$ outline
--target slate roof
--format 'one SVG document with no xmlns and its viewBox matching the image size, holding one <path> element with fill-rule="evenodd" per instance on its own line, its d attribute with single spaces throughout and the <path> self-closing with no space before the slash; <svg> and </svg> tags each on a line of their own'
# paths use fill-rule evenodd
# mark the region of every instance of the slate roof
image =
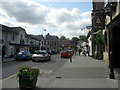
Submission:
<svg viewBox="0 0 120 90">
<path fill-rule="evenodd" d="M 40 35 L 37 35 L 27 34 L 27 37 L 37 40 L 39 40 L 39 41 L 43 38 L 45 38 Z"/>
<path fill-rule="evenodd" d="M 6 32 L 10 32 L 14 33 L 19 34 L 20 31 L 23 30 L 24 30 L 26 34 L 27 34 L 25 30 L 26 29 L 24 29 L 21 27 L 10 27 L 3 25 L 0 24 L 0 28 L 1 30 Z"/>
<path fill-rule="evenodd" d="M 33 35 L 33 37 L 37 38 L 39 40 L 44 39 L 43 35 Z"/>
<path fill-rule="evenodd" d="M 56 38 L 58 37 L 48 34 L 50 33 L 48 33 L 45 38 L 47 40 L 52 40 L 50 41 L 58 40 L 60 40 Z"/>
</svg>

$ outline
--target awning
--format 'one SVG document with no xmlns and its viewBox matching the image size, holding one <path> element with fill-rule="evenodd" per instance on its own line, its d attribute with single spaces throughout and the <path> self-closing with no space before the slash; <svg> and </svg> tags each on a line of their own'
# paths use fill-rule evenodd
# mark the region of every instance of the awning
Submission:
<svg viewBox="0 0 120 90">
<path fill-rule="evenodd" d="M 21 46 L 30 46 L 26 44 L 21 44 L 13 43 L 9 43 L 9 45 Z"/>
<path fill-rule="evenodd" d="M 31 47 L 39 47 L 40 45 L 33 44 L 31 45 L 29 46 Z"/>
</svg>

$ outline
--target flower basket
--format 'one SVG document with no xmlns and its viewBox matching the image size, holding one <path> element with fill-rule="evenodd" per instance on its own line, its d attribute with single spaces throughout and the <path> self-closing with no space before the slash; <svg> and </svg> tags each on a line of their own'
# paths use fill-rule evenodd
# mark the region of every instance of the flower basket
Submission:
<svg viewBox="0 0 120 90">
<path fill-rule="evenodd" d="M 31 88 L 35 88 L 36 87 L 37 79 L 39 74 L 39 70 L 34 68 L 25 67 L 21 67 L 23 68 L 20 68 L 19 73 L 17 75 L 19 78 L 19 87 L 20 89 Z"/>
</svg>

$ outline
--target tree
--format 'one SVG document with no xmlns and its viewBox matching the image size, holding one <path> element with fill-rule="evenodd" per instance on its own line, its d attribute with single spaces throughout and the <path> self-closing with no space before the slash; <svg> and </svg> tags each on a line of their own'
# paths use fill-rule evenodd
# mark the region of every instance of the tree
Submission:
<svg viewBox="0 0 120 90">
<path fill-rule="evenodd" d="M 56 36 L 55 35 L 56 39 L 60 39 L 58 38 L 60 37 Z"/>
<path fill-rule="evenodd" d="M 77 45 L 77 43 L 80 39 L 76 37 L 74 37 L 71 39 L 71 43 L 75 43 L 73 44 Z"/>
<path fill-rule="evenodd" d="M 80 41 L 81 40 L 85 40 L 86 38 L 86 36 L 82 35 L 83 36 L 79 36 Z"/>
<path fill-rule="evenodd" d="M 61 40 L 66 40 L 66 37 L 65 36 L 61 36 L 60 39 Z"/>
</svg>

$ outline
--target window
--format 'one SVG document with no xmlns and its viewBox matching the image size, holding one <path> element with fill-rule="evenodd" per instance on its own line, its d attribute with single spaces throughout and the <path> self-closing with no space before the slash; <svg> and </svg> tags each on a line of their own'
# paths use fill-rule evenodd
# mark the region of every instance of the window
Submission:
<svg viewBox="0 0 120 90">
<path fill-rule="evenodd" d="M 23 39 L 23 35 L 22 34 L 20 39 Z"/>
<path fill-rule="evenodd" d="M 12 40 L 16 39 L 15 38 L 14 34 L 13 36 L 12 34 Z"/>
</svg>

